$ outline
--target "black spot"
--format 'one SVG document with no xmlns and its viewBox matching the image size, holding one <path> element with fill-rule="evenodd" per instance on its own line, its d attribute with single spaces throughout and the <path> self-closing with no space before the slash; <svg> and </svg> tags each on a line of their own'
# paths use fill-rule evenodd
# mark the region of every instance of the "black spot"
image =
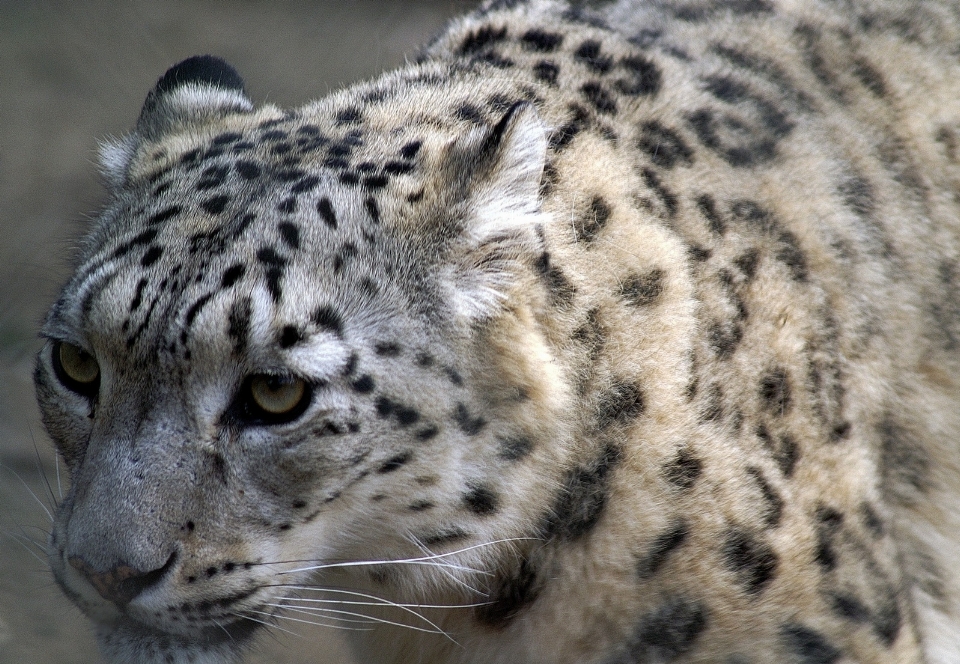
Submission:
<svg viewBox="0 0 960 664">
<path fill-rule="evenodd" d="M 284 272 L 287 261 L 284 257 L 277 253 L 275 247 L 264 247 L 257 252 L 257 258 L 265 268 L 265 280 L 274 302 L 279 303 L 282 297 L 282 291 L 280 283 Z"/>
<path fill-rule="evenodd" d="M 703 215 L 707 219 L 710 230 L 721 236 L 726 230 L 726 223 L 717 210 L 714 199 L 708 194 L 700 195 L 696 200 L 697 208 Z"/>
<path fill-rule="evenodd" d="M 235 142 L 241 139 L 243 135 L 236 132 L 224 132 L 215 137 L 212 141 L 212 145 L 219 146 Z"/>
<path fill-rule="evenodd" d="M 871 534 L 876 538 L 882 537 L 885 533 L 885 529 L 883 521 L 874 508 L 869 503 L 863 502 L 860 507 L 863 524 Z"/>
<path fill-rule="evenodd" d="M 278 225 L 278 229 L 284 242 L 293 250 L 299 249 L 300 245 L 300 234 L 299 227 L 295 224 L 291 222 L 283 222 Z"/>
<path fill-rule="evenodd" d="M 735 574 L 746 592 L 752 595 L 760 593 L 764 588 L 775 576 L 778 563 L 778 559 L 772 548 L 766 543 L 739 529 L 732 529 L 726 536 L 722 549 L 722 557 L 727 568 Z"/>
<path fill-rule="evenodd" d="M 138 246 L 142 246 L 149 245 L 156 237 L 158 233 L 158 229 L 148 229 L 139 233 L 133 238 L 119 246 L 113 253 L 113 258 L 120 258 L 122 257 Z"/>
<path fill-rule="evenodd" d="M 608 91 L 597 81 L 591 81 L 584 84 L 580 87 L 580 91 L 589 102 L 601 113 L 613 115 L 617 114 L 617 108 L 616 103 Z"/>
<path fill-rule="evenodd" d="M 644 412 L 645 406 L 643 393 L 641 389 L 633 383 L 625 382 L 615 382 L 610 388 L 599 397 L 597 408 L 597 425 L 601 430 L 617 424 L 623 424 L 639 416 Z"/>
<path fill-rule="evenodd" d="M 612 66 L 612 58 L 602 53 L 601 44 L 595 40 L 585 40 L 577 49 L 574 53 L 574 58 L 578 60 L 597 73 L 603 74 L 609 71 Z"/>
<path fill-rule="evenodd" d="M 543 252 L 538 259 L 535 267 L 543 279 L 551 297 L 552 303 L 556 306 L 569 306 L 576 292 L 576 288 L 567 278 L 559 268 L 551 264 L 549 252 Z"/>
<path fill-rule="evenodd" d="M 373 379 L 370 375 L 364 374 L 350 384 L 353 390 L 364 395 L 371 392 L 375 389 L 375 383 Z"/>
<path fill-rule="evenodd" d="M 391 175 L 405 174 L 411 172 L 414 168 L 413 164 L 395 161 L 389 161 L 384 166 L 384 172 Z"/>
<path fill-rule="evenodd" d="M 766 507 L 763 517 L 765 524 L 769 527 L 773 527 L 779 524 L 781 519 L 784 506 L 784 502 L 782 498 L 770 485 L 759 468 L 750 466 L 746 470 L 747 474 L 753 478 L 757 485 L 765 501 Z"/>
<path fill-rule="evenodd" d="M 397 470 L 414 458 L 411 451 L 406 451 L 396 455 L 383 463 L 378 469 L 377 472 L 381 474 L 392 472 Z"/>
<path fill-rule="evenodd" d="M 624 280 L 620 285 L 619 294 L 630 304 L 636 306 L 648 306 L 656 302 L 663 293 L 664 287 L 665 271 L 659 268 L 655 268 L 643 274 L 634 274 Z"/>
<path fill-rule="evenodd" d="M 325 223 L 332 229 L 336 229 L 338 226 L 337 218 L 329 198 L 323 196 L 317 204 L 317 210 L 321 215 Z"/>
<path fill-rule="evenodd" d="M 427 500 L 421 500 L 413 503 L 408 506 L 408 510 L 415 512 L 419 512 L 431 509 L 435 507 L 435 503 Z"/>
<path fill-rule="evenodd" d="M 220 195 L 208 199 L 202 202 L 201 203 L 201 208 L 209 214 L 219 214 L 224 210 L 230 199 L 228 195 Z"/>
<path fill-rule="evenodd" d="M 693 456 L 689 449 L 681 449 L 676 458 L 663 466 L 663 474 L 665 479 L 672 484 L 684 490 L 690 489 L 696 482 L 702 472 L 703 464 L 701 460 Z"/>
<path fill-rule="evenodd" d="M 569 471 L 549 513 L 545 518 L 542 530 L 546 537 L 570 541 L 577 539 L 588 533 L 598 522 L 608 501 L 608 487 L 612 471 L 622 460 L 621 449 L 612 445 L 608 445 L 602 449 L 598 457 L 586 464 Z"/>
<path fill-rule="evenodd" d="M 314 313 L 311 320 L 322 329 L 328 331 L 335 333 L 339 337 L 343 337 L 343 323 L 340 315 L 331 305 L 321 305 Z"/>
<path fill-rule="evenodd" d="M 181 339 L 185 344 L 187 337 L 187 331 L 192 325 L 196 317 L 211 299 L 213 295 L 209 293 L 197 299 L 188 309 L 184 318 L 184 329 L 181 334 Z"/>
<path fill-rule="evenodd" d="M 662 73 L 655 63 L 643 56 L 633 55 L 621 59 L 619 66 L 627 70 L 628 77 L 619 79 L 614 82 L 615 88 L 621 93 L 632 96 L 650 96 L 658 93 L 662 84 Z"/>
<path fill-rule="evenodd" d="M 458 528 L 451 528 L 438 531 L 429 535 L 424 536 L 417 538 L 426 546 L 431 547 L 450 543 L 461 540 L 469 536 L 468 534 Z"/>
<path fill-rule="evenodd" d="M 533 448 L 533 441 L 529 438 L 525 436 L 512 436 L 498 439 L 500 449 L 498 456 L 503 459 L 509 461 L 517 461 L 529 455 Z"/>
<path fill-rule="evenodd" d="M 396 342 L 379 342 L 375 344 L 375 353 L 380 356 L 389 357 L 398 357 L 401 353 L 401 347 Z"/>
<path fill-rule="evenodd" d="M 296 326 L 288 325 L 283 327 L 278 337 L 278 342 L 281 348 L 286 349 L 292 347 L 304 339 L 302 332 Z"/>
<path fill-rule="evenodd" d="M 788 376 L 783 368 L 778 367 L 766 373 L 760 380 L 759 394 L 765 408 L 770 412 L 777 415 L 784 415 L 789 411 L 791 404 L 791 390 Z"/>
<path fill-rule="evenodd" d="M 199 191 L 215 188 L 223 183 L 229 170 L 227 166 L 211 166 L 203 171 L 197 183 L 196 188 Z"/>
<path fill-rule="evenodd" d="M 485 124 L 486 119 L 482 110 L 473 104 L 467 103 L 463 103 L 454 110 L 454 116 L 461 120 L 463 120 L 474 124 L 481 125 Z"/>
<path fill-rule="evenodd" d="M 870 63 L 862 58 L 856 58 L 853 62 L 852 72 L 857 79 L 872 93 L 879 98 L 884 98 L 887 94 L 887 89 L 882 74 Z"/>
<path fill-rule="evenodd" d="M 811 628 L 795 623 L 791 623 L 783 626 L 780 630 L 780 638 L 785 647 L 791 654 L 796 655 L 798 664 L 832 664 L 842 657 L 841 651 L 827 641 L 826 637 Z"/>
<path fill-rule="evenodd" d="M 228 334 L 233 341 L 234 350 L 237 355 L 241 355 L 245 352 L 250 328 L 251 306 L 251 302 L 249 297 L 245 297 L 232 305 L 229 315 L 229 319 Z"/>
<path fill-rule="evenodd" d="M 454 415 L 454 419 L 461 431 L 470 436 L 474 436 L 480 433 L 487 423 L 481 416 L 473 417 L 470 413 L 465 404 L 459 402 Z"/>
<path fill-rule="evenodd" d="M 550 85 L 556 85 L 559 73 L 559 66 L 555 63 L 549 60 L 542 60 L 533 65 L 533 72 L 536 79 Z"/>
<path fill-rule="evenodd" d="M 439 434 L 439 428 L 434 425 L 429 425 L 424 428 L 420 430 L 415 434 L 418 441 L 425 441 L 429 440 L 433 438 Z"/>
<path fill-rule="evenodd" d="M 283 213 L 290 214 L 296 211 L 297 205 L 297 199 L 293 197 L 288 197 L 280 202 L 277 206 L 277 210 Z"/>
<path fill-rule="evenodd" d="M 488 593 L 489 601 L 476 609 L 477 620 L 483 624 L 496 628 L 506 627 L 522 610 L 536 600 L 541 590 L 541 585 L 533 562 L 525 557 L 519 564 L 498 572 L 492 588 Z"/>
<path fill-rule="evenodd" d="M 744 275 L 748 279 L 753 279 L 760 259 L 759 252 L 755 249 L 749 249 L 732 262 Z"/>
<path fill-rule="evenodd" d="M 579 105 L 571 105 L 570 108 L 573 114 L 571 119 L 552 132 L 548 140 L 548 144 L 551 149 L 555 151 L 559 151 L 566 147 L 573 139 L 578 134 L 588 126 L 590 119 L 588 112 Z"/>
<path fill-rule="evenodd" d="M 405 144 L 400 150 L 401 157 L 408 160 L 413 160 L 418 153 L 422 145 L 422 141 L 418 140 Z"/>
<path fill-rule="evenodd" d="M 577 241 L 591 242 L 595 238 L 609 220 L 612 211 L 610 206 L 601 196 L 595 196 L 591 202 L 590 208 L 585 215 L 574 221 L 574 229 Z"/>
<path fill-rule="evenodd" d="M 817 508 L 815 516 L 817 523 L 817 545 L 814 558 L 817 563 L 828 570 L 835 569 L 837 562 L 832 542 L 843 524 L 843 514 L 827 506 L 821 505 Z"/>
<path fill-rule="evenodd" d="M 369 189 L 379 189 L 384 187 L 389 183 L 389 179 L 386 175 L 380 174 L 375 175 L 371 175 L 363 178 L 363 186 Z"/>
<path fill-rule="evenodd" d="M 241 264 L 235 264 L 223 272 L 221 280 L 221 288 L 228 288 L 234 285 L 245 273 L 245 266 Z"/>
<path fill-rule="evenodd" d="M 502 69 L 508 68 L 515 65 L 514 61 L 492 50 L 480 54 L 474 57 L 473 61 L 487 64 Z"/>
<path fill-rule="evenodd" d="M 668 219 L 674 217 L 678 209 L 679 201 L 677 195 L 667 188 L 662 182 L 656 172 L 649 168 L 642 168 L 641 174 L 645 184 L 656 193 L 666 209 Z"/>
<path fill-rule="evenodd" d="M 307 176 L 296 183 L 290 190 L 292 194 L 297 195 L 310 191 L 316 187 L 320 180 L 320 178 L 316 176 Z"/>
<path fill-rule="evenodd" d="M 404 427 L 409 426 L 419 421 L 420 415 L 417 410 L 394 401 L 384 396 L 380 396 L 376 402 L 376 407 L 377 413 L 380 418 L 394 417 L 400 425 Z"/>
<path fill-rule="evenodd" d="M 468 34 L 459 47 L 459 53 L 462 55 L 477 53 L 507 38 L 507 31 L 506 27 L 496 28 L 489 26 L 483 26 L 483 27 Z"/>
<path fill-rule="evenodd" d="M 463 501 L 467 509 L 480 516 L 487 516 L 496 513 L 498 510 L 500 501 L 498 496 L 487 485 L 468 485 L 468 491 L 463 496 Z"/>
<path fill-rule="evenodd" d="M 701 142 L 734 167 L 749 167 L 772 160 L 775 156 L 778 143 L 792 131 L 794 125 L 785 112 L 750 89 L 746 84 L 729 76 L 712 76 L 705 78 L 705 89 L 718 99 L 732 106 L 730 112 L 711 108 L 702 108 L 689 114 L 687 119 Z"/>
<path fill-rule="evenodd" d="M 157 262 L 163 253 L 163 249 L 155 245 L 151 245 L 142 257 L 140 262 L 143 267 L 147 267 Z"/>
<path fill-rule="evenodd" d="M 709 345 L 719 359 L 724 359 L 729 358 L 736 349 L 743 337 L 743 331 L 741 326 L 737 323 L 733 322 L 727 323 L 715 322 L 710 327 L 707 334 Z"/>
<path fill-rule="evenodd" d="M 373 197 L 368 197 L 365 201 L 364 205 L 371 219 L 375 223 L 380 223 L 380 215 L 379 208 L 376 201 Z"/>
<path fill-rule="evenodd" d="M 563 43 L 563 34 L 548 32 L 538 29 L 531 29 L 524 33 L 520 38 L 523 46 L 529 50 L 543 52 L 551 52 L 557 49 Z"/>
<path fill-rule="evenodd" d="M 681 520 L 675 523 L 664 532 L 656 537 L 645 556 L 637 563 L 637 574 L 642 579 L 648 579 L 654 576 L 666 561 L 670 553 L 682 545 L 689 534 L 689 528 L 685 521 Z"/>
<path fill-rule="evenodd" d="M 360 122 L 362 118 L 362 113 L 359 107 L 352 106 L 340 110 L 336 113 L 334 121 L 336 125 L 341 126 Z"/>
<path fill-rule="evenodd" d="M 148 282 L 147 278 L 141 278 L 136 287 L 134 296 L 131 301 L 129 308 L 130 313 L 134 312 L 138 309 L 142 302 L 142 297 Z"/>
<path fill-rule="evenodd" d="M 287 131 L 278 129 L 269 129 L 271 130 L 265 131 L 261 134 L 261 138 L 266 141 L 277 142 L 283 141 L 289 137 Z"/>
<path fill-rule="evenodd" d="M 654 120 L 645 122 L 641 126 L 641 134 L 637 141 L 637 145 L 641 151 L 647 154 L 653 163 L 663 168 L 670 169 L 679 164 L 690 166 L 693 162 L 693 151 L 685 142 L 677 131 L 669 128 Z"/>
<path fill-rule="evenodd" d="M 672 597 L 652 612 L 642 617 L 635 628 L 627 646 L 625 656 L 616 660 L 616 664 L 625 664 L 629 662 L 663 662 L 674 661 L 692 648 L 698 638 L 708 626 L 708 613 L 702 604 L 680 597 Z"/>
</svg>

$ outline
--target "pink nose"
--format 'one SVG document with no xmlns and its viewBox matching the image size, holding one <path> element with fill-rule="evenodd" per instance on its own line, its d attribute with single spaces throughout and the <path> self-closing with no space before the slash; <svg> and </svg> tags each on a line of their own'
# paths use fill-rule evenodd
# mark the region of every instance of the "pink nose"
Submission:
<svg viewBox="0 0 960 664">
<path fill-rule="evenodd" d="M 69 563 L 85 577 L 103 598 L 121 607 L 128 603 L 144 591 L 158 582 L 173 565 L 176 557 L 174 552 L 163 566 L 155 570 L 144 572 L 125 564 L 120 564 L 104 572 L 97 571 L 82 558 L 78 556 L 69 557 Z"/>
</svg>

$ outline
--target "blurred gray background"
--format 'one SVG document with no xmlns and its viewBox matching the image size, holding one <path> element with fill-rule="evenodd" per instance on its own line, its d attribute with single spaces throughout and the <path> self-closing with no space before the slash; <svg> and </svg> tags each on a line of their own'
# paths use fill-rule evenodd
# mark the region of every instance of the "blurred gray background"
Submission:
<svg viewBox="0 0 960 664">
<path fill-rule="evenodd" d="M 53 495 L 58 492 L 56 461 L 38 419 L 30 376 L 40 319 L 69 270 L 72 245 L 100 204 L 102 193 L 95 164 L 97 139 L 122 134 L 132 127 L 147 92 L 168 66 L 189 55 L 209 53 L 224 57 L 242 73 L 253 101 L 294 107 L 352 82 L 397 66 L 449 18 L 476 4 L 465 0 L 357 0 L 315 3 L 259 0 L 207 3 L 185 0 L 62 1 L 54 2 L 0 0 L 0 662 L 78 664 L 98 661 L 88 623 L 57 590 L 42 559 Z M 284 623 L 302 636 L 271 631 L 251 661 L 285 663 L 347 662 L 334 631 Z"/>
</svg>

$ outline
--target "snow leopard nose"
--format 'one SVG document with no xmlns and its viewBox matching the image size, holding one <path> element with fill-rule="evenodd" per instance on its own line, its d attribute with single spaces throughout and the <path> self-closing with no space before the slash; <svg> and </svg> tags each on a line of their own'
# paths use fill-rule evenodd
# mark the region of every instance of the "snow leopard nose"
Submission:
<svg viewBox="0 0 960 664">
<path fill-rule="evenodd" d="M 104 572 L 98 571 L 79 556 L 73 556 L 69 558 L 69 563 L 86 578 L 103 598 L 121 607 L 127 604 L 144 591 L 158 583 L 167 572 L 174 565 L 177 552 L 173 552 L 162 567 L 151 571 L 144 572 L 126 564 L 122 563 Z"/>
</svg>

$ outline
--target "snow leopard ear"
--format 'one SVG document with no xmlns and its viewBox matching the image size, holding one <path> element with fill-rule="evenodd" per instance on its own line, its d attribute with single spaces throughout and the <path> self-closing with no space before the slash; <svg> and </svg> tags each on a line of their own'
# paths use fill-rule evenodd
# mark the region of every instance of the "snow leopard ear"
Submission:
<svg viewBox="0 0 960 664">
<path fill-rule="evenodd" d="M 464 232 L 455 251 L 453 301 L 458 312 L 472 319 L 482 318 L 495 312 L 523 266 L 532 264 L 542 249 L 538 227 L 545 221 L 540 205 L 540 186 L 547 152 L 547 131 L 534 106 L 521 101 L 510 108 L 496 126 L 486 133 L 470 138 L 451 156 L 459 173 Z"/>
<path fill-rule="evenodd" d="M 102 144 L 100 151 L 100 161 L 103 172 L 110 184 L 122 183 L 138 145 L 144 141 L 156 140 L 173 129 L 206 119 L 231 113 L 248 112 L 253 110 L 253 104 L 247 96 L 240 75 L 225 60 L 209 55 L 191 57 L 171 67 L 158 81 L 147 97 L 138 119 L 134 133 L 118 141 Z"/>
</svg>

